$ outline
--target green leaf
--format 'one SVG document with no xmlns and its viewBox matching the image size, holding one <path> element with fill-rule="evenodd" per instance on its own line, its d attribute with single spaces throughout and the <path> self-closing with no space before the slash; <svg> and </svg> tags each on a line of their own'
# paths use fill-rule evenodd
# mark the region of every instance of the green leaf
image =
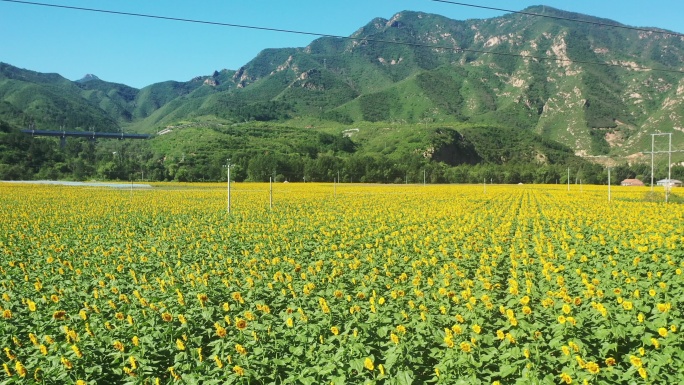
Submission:
<svg viewBox="0 0 684 385">
<path fill-rule="evenodd" d="M 413 379 L 412 374 L 410 371 L 401 371 L 397 373 L 397 377 L 396 377 L 398 385 L 409 385 L 413 383 Z"/>
<path fill-rule="evenodd" d="M 604 340 L 611 334 L 611 331 L 607 329 L 599 329 L 594 331 L 595 336 L 599 339 Z"/>
<path fill-rule="evenodd" d="M 385 365 L 384 363 L 385 368 L 389 370 L 393 367 L 397 360 L 398 356 L 396 347 L 389 348 L 385 355 Z"/>
<path fill-rule="evenodd" d="M 507 364 L 505 364 L 500 367 L 499 373 L 500 377 L 504 378 L 507 377 L 515 372 L 516 372 L 517 368 Z"/>
<path fill-rule="evenodd" d="M 553 349 L 557 349 L 561 347 L 563 338 L 562 336 L 558 336 L 549 341 L 549 347 Z"/>
<path fill-rule="evenodd" d="M 298 356 L 302 355 L 303 353 L 303 347 L 298 345 L 296 346 L 292 346 L 291 344 L 288 349 L 293 355 Z"/>
<path fill-rule="evenodd" d="M 384 338 L 387 336 L 388 332 L 388 328 L 384 326 L 377 329 L 377 333 L 379 337 Z"/>
<path fill-rule="evenodd" d="M 600 351 L 602 356 L 607 356 L 609 352 L 613 351 L 617 351 L 618 346 L 617 343 L 611 342 L 613 343 L 603 343 Z"/>
<path fill-rule="evenodd" d="M 317 373 L 320 375 L 327 375 L 331 373 L 335 370 L 336 366 L 333 362 L 328 362 L 328 363 L 318 370 Z"/>
<path fill-rule="evenodd" d="M 312 377 L 306 377 L 304 378 L 298 378 L 298 379 L 302 384 L 306 385 L 310 385 L 316 383 L 316 379 Z"/>
<path fill-rule="evenodd" d="M 639 336 L 643 335 L 645 331 L 645 327 L 642 325 L 637 325 L 639 326 L 634 326 L 631 331 L 631 335 L 634 336 Z"/>
<path fill-rule="evenodd" d="M 365 360 L 361 359 L 350 360 L 350 365 L 351 369 L 357 372 L 357 373 L 361 373 L 364 369 L 364 361 Z"/>
</svg>

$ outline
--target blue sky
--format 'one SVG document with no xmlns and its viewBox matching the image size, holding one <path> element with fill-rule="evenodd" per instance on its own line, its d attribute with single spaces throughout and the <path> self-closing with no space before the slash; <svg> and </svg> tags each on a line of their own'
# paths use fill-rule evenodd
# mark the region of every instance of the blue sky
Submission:
<svg viewBox="0 0 684 385">
<path fill-rule="evenodd" d="M 168 80 L 186 81 L 196 76 L 211 74 L 214 70 L 237 69 L 264 48 L 305 47 L 314 37 L 290 34 L 84 12 L 0 1 L 0 61 L 39 72 L 55 72 L 75 81 L 90 72 L 104 80 L 121 83 L 140 88 L 153 83 Z M 193 2 L 180 0 L 37 0 L 43 3 L 102 9 L 192 19 L 348 36 L 375 17 L 389 18 L 403 9 L 440 14 L 458 20 L 496 17 L 505 13 L 425 0 L 206 0 Z M 632 26 L 662 28 L 683 33 L 684 0 L 645 1 L 641 0 L 539 0 L 535 1 L 513 0 L 462 0 L 458 2 L 520 11 L 528 6 L 542 4 L 569 11 L 607 18 Z"/>
</svg>

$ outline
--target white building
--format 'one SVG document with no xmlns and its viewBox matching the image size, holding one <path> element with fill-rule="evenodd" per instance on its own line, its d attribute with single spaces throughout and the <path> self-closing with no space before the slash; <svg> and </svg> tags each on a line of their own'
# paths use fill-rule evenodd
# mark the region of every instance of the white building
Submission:
<svg viewBox="0 0 684 385">
<path fill-rule="evenodd" d="M 671 187 L 681 187 L 682 185 L 682 181 L 674 179 L 664 179 L 657 181 L 657 186 Z"/>
</svg>

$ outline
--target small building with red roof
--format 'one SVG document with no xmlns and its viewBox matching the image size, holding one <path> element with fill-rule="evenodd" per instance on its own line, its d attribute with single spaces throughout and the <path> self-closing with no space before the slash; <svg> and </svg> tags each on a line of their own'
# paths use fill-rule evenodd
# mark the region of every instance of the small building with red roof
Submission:
<svg viewBox="0 0 684 385">
<path fill-rule="evenodd" d="M 637 179 L 626 179 L 621 182 L 621 186 L 644 186 L 644 184 L 641 180 Z"/>
</svg>

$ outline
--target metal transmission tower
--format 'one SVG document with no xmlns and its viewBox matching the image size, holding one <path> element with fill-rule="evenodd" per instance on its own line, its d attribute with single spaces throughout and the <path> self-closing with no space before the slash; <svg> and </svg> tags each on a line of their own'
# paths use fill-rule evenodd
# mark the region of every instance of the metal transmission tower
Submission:
<svg viewBox="0 0 684 385">
<path fill-rule="evenodd" d="M 652 144 L 650 152 L 643 152 L 646 154 L 651 154 L 651 191 L 653 191 L 654 181 L 654 154 L 667 153 L 668 155 L 668 170 L 667 183 L 671 183 L 671 166 L 672 164 L 671 159 L 672 153 L 684 152 L 684 150 L 672 150 L 672 133 L 656 133 L 652 135 Z M 655 150 L 655 140 L 656 136 L 668 136 L 668 150 Z M 666 185 L 666 193 L 665 198 L 667 203 L 669 196 L 669 189 Z"/>
</svg>

